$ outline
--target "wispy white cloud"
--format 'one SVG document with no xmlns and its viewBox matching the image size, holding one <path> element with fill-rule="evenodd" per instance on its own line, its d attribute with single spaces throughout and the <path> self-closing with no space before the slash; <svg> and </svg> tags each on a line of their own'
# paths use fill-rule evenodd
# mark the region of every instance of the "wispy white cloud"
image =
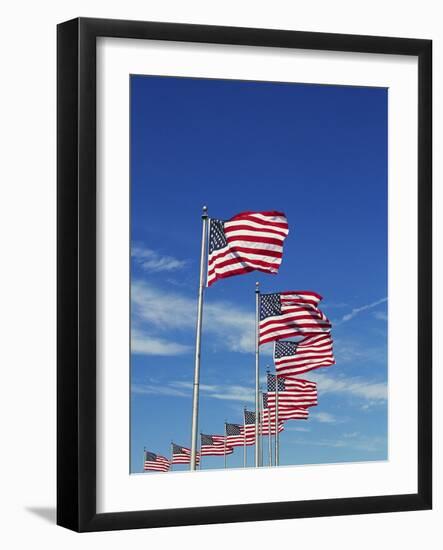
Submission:
<svg viewBox="0 0 443 550">
<path fill-rule="evenodd" d="M 255 399 L 254 388 L 232 384 L 216 385 L 200 384 L 200 389 L 201 395 L 214 399 L 240 402 L 244 404 L 254 403 Z M 162 383 L 152 383 L 152 381 L 148 384 L 134 384 L 132 387 L 132 392 L 140 394 L 162 395 L 166 395 L 191 398 L 193 385 L 192 382 L 180 381 L 172 381 L 166 384 Z"/>
<path fill-rule="evenodd" d="M 358 432 L 354 431 L 356 432 L 351 432 L 343 433 L 342 437 L 346 439 L 352 438 L 351 439 L 355 438 L 359 436 L 359 432 Z"/>
<path fill-rule="evenodd" d="M 388 298 L 386 297 L 376 301 L 353 309 L 348 313 L 343 316 L 340 320 L 335 322 L 335 325 L 350 321 L 352 319 L 357 315 L 362 312 L 373 308 L 383 303 L 387 302 Z"/>
<path fill-rule="evenodd" d="M 189 353 L 192 351 L 192 347 L 150 335 L 134 328 L 131 332 L 131 352 L 135 354 L 166 356 L 174 356 Z"/>
<path fill-rule="evenodd" d="M 304 432 L 306 433 L 311 431 L 310 428 L 305 427 L 301 426 L 294 426 L 290 424 L 289 423 L 286 427 L 285 425 L 285 431 L 289 431 Z"/>
<path fill-rule="evenodd" d="M 374 382 L 359 378 L 334 377 L 327 374 L 312 372 L 310 379 L 317 381 L 319 394 L 332 393 L 346 394 L 374 403 L 380 403 L 387 401 L 387 382 Z"/>
<path fill-rule="evenodd" d="M 377 320 L 388 321 L 388 317 L 386 312 L 382 311 L 377 311 L 373 312 L 373 315 Z"/>
<path fill-rule="evenodd" d="M 135 394 L 148 395 L 158 395 L 178 397 L 189 397 L 189 392 L 184 391 L 167 385 L 157 384 L 131 384 L 131 392 Z"/>
<path fill-rule="evenodd" d="M 234 401 L 238 401 L 244 403 L 254 403 L 255 399 L 255 391 L 253 387 L 249 387 L 237 385 L 207 385 L 201 384 L 200 387 L 202 394 L 214 399 Z M 170 386 L 181 388 L 185 388 L 192 389 L 192 383 L 184 382 L 178 381 L 180 382 L 172 382 Z"/>
<path fill-rule="evenodd" d="M 335 448 L 346 448 L 361 451 L 381 453 L 380 452 L 386 449 L 386 442 L 385 438 L 379 437 L 361 437 L 353 439 L 349 438 L 325 439 L 327 438 L 308 440 L 310 439 L 298 439 L 293 442 L 304 445 L 305 446 L 317 446 Z"/>
<path fill-rule="evenodd" d="M 184 331 L 195 330 L 196 316 L 196 301 L 176 291 L 165 291 L 157 288 L 145 282 L 134 280 L 131 286 L 132 312 L 136 323 L 141 325 L 145 323 L 159 333 L 173 330 Z M 216 344 L 227 348 L 231 351 L 245 353 L 252 353 L 255 345 L 255 321 L 253 309 L 249 310 L 244 309 L 228 301 L 219 301 L 215 302 L 207 301 L 204 308 L 203 331 L 212 336 Z M 268 346 L 262 351 L 266 355 L 272 353 L 272 346 Z"/>
<path fill-rule="evenodd" d="M 382 342 L 386 342 L 386 340 L 379 339 L 379 346 L 371 346 L 363 345 L 356 341 L 348 340 L 341 338 L 334 338 L 334 354 L 338 364 L 368 361 L 380 363 L 386 363 L 386 348 L 380 345 Z"/>
<path fill-rule="evenodd" d="M 305 446 L 318 446 L 325 447 L 338 448 L 349 447 L 346 441 L 338 440 L 322 439 L 310 440 L 301 439 L 297 440 L 297 444 L 302 444 Z"/>
<path fill-rule="evenodd" d="M 185 267 L 189 262 L 186 260 L 180 260 L 171 256 L 166 255 L 162 255 L 158 252 L 140 245 L 133 245 L 131 248 L 131 255 L 140 266 L 140 267 L 149 272 L 167 272 L 179 270 Z"/>
<path fill-rule="evenodd" d="M 320 412 L 312 411 L 314 412 L 310 412 L 310 418 L 317 421 L 321 423 L 337 423 L 338 421 L 337 417 L 329 413 L 325 412 Z"/>
</svg>

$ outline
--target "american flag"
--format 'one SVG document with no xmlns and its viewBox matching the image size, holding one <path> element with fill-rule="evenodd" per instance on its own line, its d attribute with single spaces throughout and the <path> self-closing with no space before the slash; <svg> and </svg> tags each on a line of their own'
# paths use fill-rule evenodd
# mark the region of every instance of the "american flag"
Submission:
<svg viewBox="0 0 443 550">
<path fill-rule="evenodd" d="M 246 408 L 244 411 L 244 423 L 246 428 L 253 426 L 255 427 L 255 411 L 248 411 Z"/>
<path fill-rule="evenodd" d="M 317 383 L 301 379 L 291 378 L 282 378 L 278 377 L 278 382 L 276 376 L 272 374 L 268 374 L 267 392 L 267 402 L 269 410 L 275 409 L 275 404 L 276 398 L 275 394 L 276 390 L 276 384 L 278 383 L 278 394 L 279 414 L 280 416 L 280 408 L 303 407 L 308 407 L 317 405 Z"/>
<path fill-rule="evenodd" d="M 200 456 L 215 456 L 233 454 L 233 448 L 224 445 L 224 436 L 220 435 L 209 435 L 201 434 L 201 441 Z"/>
<path fill-rule="evenodd" d="M 191 457 L 191 449 L 172 443 L 172 457 L 171 464 L 189 464 Z M 196 461 L 198 465 L 199 462 L 199 455 L 197 452 Z"/>
<path fill-rule="evenodd" d="M 170 461 L 165 457 L 152 452 L 146 451 L 144 453 L 144 471 L 160 471 L 165 472 L 169 470 L 170 466 Z"/>
<path fill-rule="evenodd" d="M 243 425 L 244 443 L 246 445 L 255 445 L 255 411 L 249 411 L 245 409 L 244 412 L 244 427 Z"/>
<path fill-rule="evenodd" d="M 207 286 L 211 286 L 216 280 L 257 270 L 269 273 L 277 273 L 282 259 L 284 241 L 289 232 L 287 220 L 283 213 L 272 211 L 270 212 L 243 212 L 226 221 L 210 219 L 209 224 L 209 244 Z"/>
<path fill-rule="evenodd" d="M 282 407 L 279 402 L 279 421 L 290 420 L 304 420 L 308 419 L 309 413 L 308 408 L 302 407 Z M 275 412 L 275 404 L 273 404 L 272 408 L 268 408 L 267 394 L 263 394 L 264 407 L 263 416 L 263 423 L 266 425 L 270 419 L 271 424 L 275 424 L 276 415 Z"/>
<path fill-rule="evenodd" d="M 245 431 L 250 437 L 254 437 L 255 433 L 255 412 L 245 410 Z M 264 411 L 263 416 L 261 420 L 261 424 L 259 430 L 261 435 L 268 435 L 271 431 L 271 435 L 275 435 L 275 418 L 272 419 L 271 424 L 271 428 L 269 431 L 269 423 L 268 416 L 265 417 Z M 279 423 L 279 432 L 284 431 L 284 425 L 280 418 Z"/>
<path fill-rule="evenodd" d="M 307 420 L 309 416 L 309 412 L 307 408 L 298 407 L 290 408 L 283 408 L 279 407 L 279 421 L 296 420 Z M 264 411 L 263 420 L 264 424 L 268 423 L 268 418 L 270 418 L 271 424 L 275 424 L 275 408 L 273 409 L 268 409 Z"/>
<path fill-rule="evenodd" d="M 268 406 L 267 393 L 263 392 L 262 395 L 262 402 L 263 408 L 261 416 L 261 431 L 262 435 L 276 435 L 275 422 L 275 409 L 273 415 L 271 415 Z M 278 427 L 278 432 L 282 432 L 284 429 L 284 424 L 283 419 L 279 418 Z"/>
<path fill-rule="evenodd" d="M 261 434 L 265 436 L 270 435 L 275 435 L 275 417 L 273 420 L 271 419 L 268 420 L 268 417 L 263 416 L 263 419 L 261 427 Z M 279 417 L 278 431 L 279 433 L 283 431 L 284 431 L 284 423 Z"/>
<path fill-rule="evenodd" d="M 279 376 L 298 375 L 320 367 L 324 367 L 334 365 L 335 361 L 333 353 L 333 341 L 330 334 L 319 334 L 321 335 L 308 336 L 299 342 L 285 341 L 281 340 L 275 342 L 274 355 L 275 368 Z"/>
<path fill-rule="evenodd" d="M 260 339 L 260 344 L 289 337 L 312 335 L 320 333 L 330 333 L 331 323 L 317 306 L 322 298 L 319 294 L 309 291 L 286 291 L 284 292 L 260 295 L 260 321 L 259 325 Z"/>
<path fill-rule="evenodd" d="M 255 439 L 254 434 L 250 435 L 246 433 L 242 425 L 237 424 L 225 423 L 226 437 L 226 445 L 232 447 L 239 446 L 250 445 L 255 443 Z"/>
</svg>

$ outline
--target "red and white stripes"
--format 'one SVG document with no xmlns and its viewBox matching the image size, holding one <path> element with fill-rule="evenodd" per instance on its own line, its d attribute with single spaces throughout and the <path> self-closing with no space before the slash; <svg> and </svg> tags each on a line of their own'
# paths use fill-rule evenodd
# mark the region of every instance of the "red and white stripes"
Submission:
<svg viewBox="0 0 443 550">
<path fill-rule="evenodd" d="M 226 221 L 210 219 L 207 285 L 211 286 L 216 280 L 256 270 L 271 273 L 277 273 L 282 260 L 284 240 L 289 233 L 287 219 L 283 213 L 271 211 L 272 212 L 243 212 Z"/>
</svg>

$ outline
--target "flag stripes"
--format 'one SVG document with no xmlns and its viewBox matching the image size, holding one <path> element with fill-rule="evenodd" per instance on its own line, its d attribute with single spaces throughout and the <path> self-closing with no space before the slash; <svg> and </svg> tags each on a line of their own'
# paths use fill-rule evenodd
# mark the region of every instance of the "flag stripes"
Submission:
<svg viewBox="0 0 443 550">
<path fill-rule="evenodd" d="M 232 447 L 225 446 L 225 437 L 221 435 L 211 435 L 201 434 L 201 441 L 200 456 L 222 456 L 232 454 L 234 450 Z"/>
<path fill-rule="evenodd" d="M 294 406 L 282 406 L 279 400 L 278 414 L 279 420 L 290 420 L 307 419 L 309 415 L 308 407 Z M 268 406 L 268 394 L 264 392 L 263 397 L 263 417 L 265 424 L 270 418 L 271 422 L 275 422 L 276 416 L 276 411 L 275 402 L 273 402 L 271 406 Z"/>
<path fill-rule="evenodd" d="M 226 445 L 231 447 L 247 445 L 253 445 L 255 442 L 255 438 L 254 434 L 246 433 L 243 425 L 236 424 L 226 423 L 225 427 L 226 431 Z"/>
<path fill-rule="evenodd" d="M 245 432 L 251 441 L 255 439 L 255 413 L 250 411 L 245 411 L 245 427 L 244 425 Z M 271 422 L 271 427 L 269 430 L 269 423 L 268 416 L 266 415 L 264 410 L 259 427 L 259 435 L 269 435 L 270 432 L 271 435 L 275 435 L 275 416 Z M 278 431 L 281 432 L 284 430 L 284 422 L 279 420 L 279 424 Z M 246 423 L 246 415 L 250 415 L 248 420 Z"/>
<path fill-rule="evenodd" d="M 158 471 L 165 472 L 169 470 L 170 466 L 170 461 L 165 457 L 154 453 L 149 451 L 144 451 L 144 471 Z"/>
<path fill-rule="evenodd" d="M 292 420 L 307 420 L 309 416 L 309 411 L 307 408 L 297 407 L 283 407 L 285 408 L 279 406 L 278 411 L 279 411 L 278 415 L 279 421 Z M 265 425 L 268 421 L 268 417 L 270 419 L 271 423 L 275 423 L 276 416 L 275 411 L 275 405 L 272 409 L 268 409 L 264 410 L 263 417 L 263 422 Z"/>
<path fill-rule="evenodd" d="M 191 457 L 191 449 L 172 443 L 172 457 L 171 464 L 189 464 Z M 197 452 L 197 459 L 196 457 L 197 465 L 199 462 L 199 455 Z"/>
<path fill-rule="evenodd" d="M 279 376 L 288 376 L 301 374 L 317 368 L 331 366 L 335 364 L 335 359 L 333 353 L 333 341 L 330 334 L 320 334 L 322 335 L 309 336 L 298 342 L 280 340 L 275 342 L 274 353 L 274 358 L 275 368 Z"/>
<path fill-rule="evenodd" d="M 261 435 L 266 436 L 271 435 L 275 435 L 276 431 L 275 430 L 275 416 L 273 420 L 267 416 L 263 415 L 263 417 L 260 426 L 260 431 Z M 278 428 L 278 432 L 281 433 L 284 429 L 284 422 L 279 418 Z"/>
<path fill-rule="evenodd" d="M 290 337 L 312 335 L 318 333 L 329 333 L 331 329 L 331 323 L 324 314 L 317 306 L 323 297 L 313 291 L 287 291 L 278 293 L 260 294 L 260 312 L 259 333 L 260 345 L 265 343 Z"/>
<path fill-rule="evenodd" d="M 317 405 L 317 383 L 306 380 L 291 378 L 280 378 L 268 373 L 268 382 L 267 405 L 270 410 L 275 409 L 276 397 L 276 383 L 278 383 L 278 404 L 279 408 L 308 407 Z"/>
<path fill-rule="evenodd" d="M 286 218 L 283 213 L 271 211 L 272 212 L 243 212 L 226 221 L 210 219 L 209 224 L 209 244 L 207 286 L 211 286 L 216 280 L 256 270 L 271 273 L 277 273 L 282 259 L 284 241 L 289 232 Z"/>
</svg>

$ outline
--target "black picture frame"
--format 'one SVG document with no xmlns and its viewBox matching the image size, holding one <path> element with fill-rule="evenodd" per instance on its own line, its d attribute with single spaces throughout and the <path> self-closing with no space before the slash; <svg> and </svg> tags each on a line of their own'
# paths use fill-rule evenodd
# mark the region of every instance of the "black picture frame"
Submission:
<svg viewBox="0 0 443 550">
<path fill-rule="evenodd" d="M 78 532 L 247 521 L 431 509 L 432 504 L 432 380 L 431 376 L 432 344 L 432 208 L 432 147 L 432 44 L 431 40 L 333 34 L 150 22 L 80 18 L 58 24 L 57 165 L 58 196 L 57 207 L 57 271 L 57 333 L 57 524 Z M 96 514 L 96 220 L 96 41 L 97 37 L 108 37 L 290 48 L 418 56 L 418 62 L 418 400 L 418 490 L 416 494 L 235 505 Z"/>
</svg>

